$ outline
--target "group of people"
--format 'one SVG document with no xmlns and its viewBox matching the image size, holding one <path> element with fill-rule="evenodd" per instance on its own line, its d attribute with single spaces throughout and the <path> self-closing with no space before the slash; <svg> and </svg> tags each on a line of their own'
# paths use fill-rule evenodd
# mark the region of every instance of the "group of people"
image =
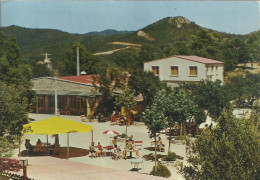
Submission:
<svg viewBox="0 0 260 180">
<path fill-rule="evenodd" d="M 32 144 L 31 146 L 30 139 L 26 139 L 25 144 L 26 149 L 28 149 L 31 153 L 33 151 L 34 147 Z M 42 146 L 42 142 L 39 138 L 36 143 L 36 146 Z"/>
<path fill-rule="evenodd" d="M 120 145 L 119 147 L 117 144 L 117 137 L 114 137 L 113 141 L 112 141 L 114 148 L 114 155 L 116 160 L 119 159 L 121 159 L 121 154 L 123 155 L 123 159 L 127 159 L 127 153 L 130 152 L 135 152 L 137 158 L 140 157 L 139 152 L 140 151 L 136 148 L 133 138 L 133 136 L 130 136 L 128 140 L 126 140 L 126 144 L 125 148 L 122 152 L 122 154 L 121 151 Z"/>
<path fill-rule="evenodd" d="M 126 125 L 130 125 L 131 123 L 131 118 L 132 120 L 131 115 L 130 113 L 130 117 L 127 117 L 129 118 L 123 116 L 120 112 L 118 113 L 114 111 L 111 116 L 111 122 L 114 123 L 112 122 L 117 122 L 117 120 L 120 126 Z"/>
<path fill-rule="evenodd" d="M 136 147 L 134 143 L 133 136 L 129 136 L 131 137 L 127 140 L 126 141 L 126 145 L 123 151 L 122 151 L 120 146 L 117 143 L 117 137 L 115 136 L 112 141 L 113 147 L 113 158 L 116 160 L 123 158 L 123 159 L 127 159 L 127 153 L 130 152 L 135 152 L 137 158 L 140 157 L 139 152 L 139 151 Z M 93 158 L 93 156 L 98 157 L 96 156 L 103 157 L 104 157 L 104 152 L 103 148 L 100 144 L 100 142 L 98 142 L 98 146 L 95 146 L 95 144 L 93 141 L 89 147 L 89 148 L 91 155 L 90 157 Z"/>
<path fill-rule="evenodd" d="M 101 145 L 99 141 L 97 146 L 95 146 L 95 142 L 91 142 L 91 146 L 90 144 L 89 149 L 91 154 L 91 158 L 93 158 L 93 156 L 98 157 L 96 156 L 103 157 L 104 157 L 105 153 L 104 155 L 104 149 L 102 145 Z"/>
</svg>

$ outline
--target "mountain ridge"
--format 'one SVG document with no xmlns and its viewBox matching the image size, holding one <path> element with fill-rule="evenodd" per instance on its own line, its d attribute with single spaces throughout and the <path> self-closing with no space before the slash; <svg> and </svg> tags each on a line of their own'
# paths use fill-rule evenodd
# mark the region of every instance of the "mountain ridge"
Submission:
<svg viewBox="0 0 260 180">
<path fill-rule="evenodd" d="M 122 48 L 122 46 L 108 44 L 115 41 L 139 44 L 150 44 L 156 47 L 164 47 L 170 45 L 176 46 L 179 43 L 184 43 L 190 40 L 191 36 L 196 34 L 199 30 L 208 28 L 202 27 L 184 17 L 178 16 L 176 17 L 167 17 L 153 23 L 143 28 L 136 31 L 120 31 L 109 29 L 98 32 L 91 32 L 83 34 L 73 34 L 59 30 L 51 29 L 37 29 L 25 28 L 17 26 L 1 27 L 0 30 L 4 32 L 9 37 L 15 34 L 19 46 L 24 56 L 37 59 L 42 58 L 41 54 L 45 52 L 55 54 L 56 58 L 61 59 L 65 54 L 67 49 L 71 49 L 73 44 L 77 42 L 81 43 L 92 53 L 115 50 L 114 49 Z M 221 36 L 242 37 L 247 35 L 238 35 L 220 32 L 208 29 L 210 31 L 220 34 Z M 143 31 L 147 36 L 138 36 L 138 32 Z M 144 37 L 151 37 L 149 38 Z"/>
</svg>

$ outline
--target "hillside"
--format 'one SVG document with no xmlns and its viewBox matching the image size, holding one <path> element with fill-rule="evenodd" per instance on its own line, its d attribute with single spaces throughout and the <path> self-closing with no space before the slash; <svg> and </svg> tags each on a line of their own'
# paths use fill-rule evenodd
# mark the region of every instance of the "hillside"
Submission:
<svg viewBox="0 0 260 180">
<path fill-rule="evenodd" d="M 181 43 L 184 44 L 189 41 L 192 35 L 196 34 L 199 30 L 204 28 L 194 23 L 183 17 L 167 17 L 135 32 L 108 30 L 103 31 L 99 33 L 93 32 L 85 34 L 71 34 L 57 30 L 47 29 L 34 29 L 24 28 L 16 26 L 12 26 L 0 28 L 7 36 L 15 35 L 17 38 L 18 44 L 24 56 L 27 57 L 37 59 L 42 59 L 41 54 L 46 52 L 53 54 L 52 58 L 58 60 L 63 59 L 67 49 L 71 49 L 72 45 L 76 42 L 80 42 L 92 53 L 111 51 L 118 49 L 125 48 L 125 45 L 115 44 L 110 42 L 115 42 L 139 44 L 150 44 L 156 47 L 161 48 L 171 45 L 172 47 L 177 46 Z M 212 30 L 209 30 L 217 33 L 221 36 L 230 37 L 236 37 L 243 38 L 246 36 L 240 36 L 217 32 Z"/>
<path fill-rule="evenodd" d="M 110 36 L 114 35 L 127 34 L 134 32 L 132 31 L 119 31 L 111 29 L 109 29 L 102 31 L 98 32 L 94 31 L 96 32 L 91 32 L 83 34 L 83 36 L 95 36 L 93 35 L 102 36 Z"/>
</svg>

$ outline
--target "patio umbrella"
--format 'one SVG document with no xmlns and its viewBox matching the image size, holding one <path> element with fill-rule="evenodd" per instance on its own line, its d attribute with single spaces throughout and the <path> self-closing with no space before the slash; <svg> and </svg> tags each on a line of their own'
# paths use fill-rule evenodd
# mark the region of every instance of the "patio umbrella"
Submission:
<svg viewBox="0 0 260 180">
<path fill-rule="evenodd" d="M 105 131 L 104 130 L 103 134 L 115 135 L 119 135 L 119 133 L 115 131 L 109 130 Z"/>
<path fill-rule="evenodd" d="M 67 157 L 69 157 L 69 133 L 76 132 L 84 133 L 87 132 L 91 131 L 93 128 L 93 126 L 81 123 L 66 119 L 59 117 L 55 116 L 50 118 L 27 124 L 23 126 L 23 130 L 22 132 L 26 134 L 33 134 L 48 135 L 59 134 L 63 134 L 67 133 Z"/>
<path fill-rule="evenodd" d="M 111 135 L 119 135 L 119 133 L 115 131 L 109 130 L 105 131 L 104 130 L 103 134 L 107 134 L 110 135 L 110 139 L 111 137 Z M 111 146 L 111 142 L 110 140 L 110 144 Z"/>
</svg>

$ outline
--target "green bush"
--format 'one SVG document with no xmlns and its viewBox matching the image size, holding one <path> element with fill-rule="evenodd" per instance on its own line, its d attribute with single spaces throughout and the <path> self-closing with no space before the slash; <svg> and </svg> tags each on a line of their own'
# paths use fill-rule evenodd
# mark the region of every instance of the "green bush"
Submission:
<svg viewBox="0 0 260 180">
<path fill-rule="evenodd" d="M 128 136 L 127 135 L 123 133 L 121 136 L 121 138 L 127 138 Z"/>
<path fill-rule="evenodd" d="M 186 140 L 186 136 L 177 136 L 173 139 L 178 140 Z"/>
<path fill-rule="evenodd" d="M 164 165 L 157 165 L 157 170 L 155 173 L 155 167 L 154 165 L 152 172 L 151 170 L 150 174 L 155 176 L 166 177 L 167 178 L 171 176 L 171 174 L 168 168 Z"/>
<path fill-rule="evenodd" d="M 175 153 L 173 152 L 168 152 L 170 153 L 161 160 L 166 161 L 175 161 L 176 159 L 177 158 Z"/>
</svg>

